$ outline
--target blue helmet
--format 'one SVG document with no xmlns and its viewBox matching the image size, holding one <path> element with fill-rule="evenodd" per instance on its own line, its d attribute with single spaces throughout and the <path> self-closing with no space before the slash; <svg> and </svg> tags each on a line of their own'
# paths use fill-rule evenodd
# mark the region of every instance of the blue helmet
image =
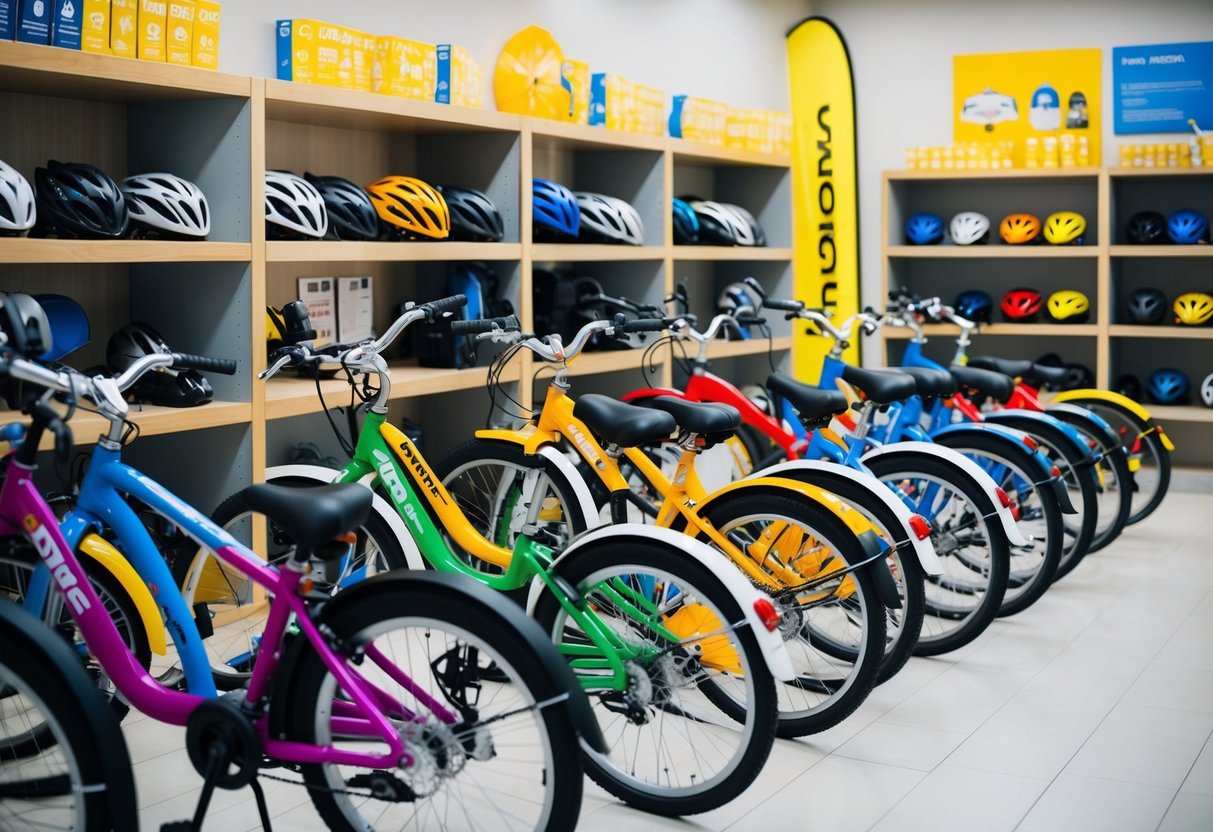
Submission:
<svg viewBox="0 0 1213 832">
<path fill-rule="evenodd" d="M 695 212 L 687 202 L 673 197 L 672 202 L 673 228 L 673 237 L 675 244 L 697 244 L 699 235 L 699 221 Z"/>
<path fill-rule="evenodd" d="M 905 227 L 906 238 L 909 243 L 915 245 L 926 245 L 939 243 L 943 240 L 944 220 L 939 215 L 928 213 L 918 213 L 911 216 L 907 221 Z"/>
<path fill-rule="evenodd" d="M 994 305 L 992 297 L 986 292 L 979 290 L 968 290 L 959 294 L 956 298 L 953 306 L 957 314 L 971 321 L 987 323 L 991 322 Z"/>
<path fill-rule="evenodd" d="M 1190 383 L 1188 377 L 1181 371 L 1170 368 L 1161 368 L 1152 372 L 1147 381 L 1147 392 L 1152 402 L 1163 405 L 1186 403 L 1190 390 Z"/>
<path fill-rule="evenodd" d="M 1196 244 L 1202 241 L 1209 242 L 1209 224 L 1204 215 L 1194 210 L 1183 209 L 1173 212 L 1167 220 L 1167 235 L 1172 242 L 1178 244 Z"/>
<path fill-rule="evenodd" d="M 91 337 L 89 320 L 83 308 L 74 300 L 66 296 L 54 294 L 41 294 L 33 296 L 43 309 L 50 326 L 54 346 L 37 357 L 44 361 L 57 361 L 89 343 Z"/>
<path fill-rule="evenodd" d="M 533 235 L 537 237 L 577 238 L 580 228 L 580 210 L 575 197 L 569 189 L 557 183 L 536 177 L 533 181 Z"/>
</svg>

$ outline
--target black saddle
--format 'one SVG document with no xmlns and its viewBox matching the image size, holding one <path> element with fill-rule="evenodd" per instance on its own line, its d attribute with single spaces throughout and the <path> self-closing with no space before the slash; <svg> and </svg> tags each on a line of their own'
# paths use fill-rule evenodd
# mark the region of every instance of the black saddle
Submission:
<svg viewBox="0 0 1213 832">
<path fill-rule="evenodd" d="M 719 436 L 730 434 L 737 430 L 741 422 L 740 414 L 737 409 L 723 403 L 705 403 L 693 402 L 669 396 L 660 396 L 647 401 L 648 406 L 669 414 L 674 418 L 679 428 L 692 433 L 704 435 Z"/>
<path fill-rule="evenodd" d="M 853 386 L 862 391 L 869 401 L 882 405 L 907 399 L 917 393 L 917 384 L 914 378 L 899 370 L 885 369 L 866 369 L 848 365 L 843 369 L 842 378 Z"/>
<path fill-rule="evenodd" d="M 991 370 L 1015 377 L 1021 378 L 1030 383 L 1037 383 L 1058 386 L 1064 383 L 1068 372 L 1065 367 L 1056 367 L 1025 360 L 1010 360 L 989 356 L 977 356 L 969 359 L 968 366 Z"/>
<path fill-rule="evenodd" d="M 243 496 L 249 509 L 265 515 L 285 532 L 303 549 L 314 550 L 341 534 L 355 529 L 365 523 L 371 511 L 373 492 L 362 485 L 352 483 L 300 487 L 265 484 L 257 484 L 244 489 Z"/>
<path fill-rule="evenodd" d="M 822 390 L 796 380 L 782 373 L 774 373 L 768 376 L 766 385 L 770 391 L 788 400 L 798 412 L 802 421 L 812 423 L 825 421 L 833 415 L 844 412 L 847 408 L 847 397 L 837 390 Z"/>
<path fill-rule="evenodd" d="M 1014 379 L 1002 373 L 967 366 L 953 365 L 948 369 L 960 386 L 992 398 L 1000 402 L 1008 400 L 1014 391 L 1015 383 Z"/>
<path fill-rule="evenodd" d="M 901 371 L 913 377 L 917 385 L 919 395 L 926 397 L 941 397 L 946 398 L 954 394 L 958 388 L 955 378 L 945 370 L 932 368 L 910 367 L 902 367 Z"/>
<path fill-rule="evenodd" d="M 625 448 L 638 446 L 669 437 L 677 428 L 675 417 L 664 411 L 628 404 L 600 394 L 587 394 L 578 398 L 574 406 L 574 416 L 583 422 L 598 436 L 607 443 Z"/>
</svg>

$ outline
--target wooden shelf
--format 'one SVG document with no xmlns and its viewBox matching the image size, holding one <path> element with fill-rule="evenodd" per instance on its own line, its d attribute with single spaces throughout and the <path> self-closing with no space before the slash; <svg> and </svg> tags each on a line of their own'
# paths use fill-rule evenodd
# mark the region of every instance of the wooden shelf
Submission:
<svg viewBox="0 0 1213 832">
<path fill-rule="evenodd" d="M 677 261 L 792 261 L 792 248 L 764 247 L 751 247 L 699 246 L 677 245 L 673 247 L 672 258 Z"/>
<path fill-rule="evenodd" d="M 668 146 L 674 157 L 675 163 L 727 165 L 733 164 L 754 166 L 791 167 L 791 156 L 783 154 L 771 154 L 731 148 L 674 138 L 668 138 Z"/>
<path fill-rule="evenodd" d="M 584 125 L 531 117 L 523 117 L 522 122 L 533 135 L 533 143 L 536 148 L 574 150 L 607 150 L 652 151 L 660 152 L 666 150 L 667 138 L 608 129 L 604 127 Z"/>
<path fill-rule="evenodd" d="M 1157 258 L 1184 257 L 1213 257 L 1213 245 L 1204 244 L 1190 245 L 1118 245 L 1109 245 L 1109 252 L 1112 257 L 1134 257 Z"/>
<path fill-rule="evenodd" d="M 654 261 L 663 260 L 666 255 L 666 248 L 659 246 L 639 246 L 596 244 L 535 244 L 531 246 L 533 262 L 584 262 L 607 261 Z"/>
<path fill-rule="evenodd" d="M 1097 258 L 1102 251 L 1099 245 L 1069 246 L 1030 245 L 1026 246 L 996 245 L 975 245 L 971 246 L 937 245 L 925 246 L 891 245 L 886 247 L 886 256 L 891 258 L 964 259 L 989 259 L 1010 258 L 1033 259 L 1068 258 Z"/>
<path fill-rule="evenodd" d="M 737 357 L 741 356 L 766 354 L 770 350 L 777 352 L 786 351 L 792 348 L 792 336 L 782 336 L 776 337 L 770 341 L 764 337 L 756 336 L 748 340 L 740 341 L 712 341 L 709 346 L 709 359 L 719 359 Z"/>
<path fill-rule="evenodd" d="M 28 264 L 41 263 L 147 263 L 170 262 L 246 262 L 252 259 L 252 246 L 248 243 L 129 240 L 73 240 L 22 238 L 0 238 L 0 262 Z"/>
<path fill-rule="evenodd" d="M 517 243 L 477 243 L 440 241 L 430 242 L 373 242 L 305 241 L 294 242 L 275 241 L 266 243 L 266 262 L 358 262 L 519 260 L 523 246 Z"/>
<path fill-rule="evenodd" d="M 574 376 L 584 376 L 623 371 L 635 371 L 639 373 L 645 346 L 624 350 L 584 353 L 576 357 L 569 365 L 569 375 Z M 555 371 L 554 367 L 546 365 L 541 368 L 533 364 L 533 370 L 538 369 L 542 378 L 550 377 Z M 655 357 L 656 363 L 660 365 L 668 361 L 668 352 Z"/>
<path fill-rule="evenodd" d="M 1213 423 L 1213 408 L 1208 408 L 1201 406 L 1165 406 L 1151 404 L 1147 407 L 1154 420 L 1161 422 L 1173 421 L 1178 422 Z"/>
<path fill-rule="evenodd" d="M 963 180 L 1014 180 L 1018 179 L 1037 180 L 1051 179 L 1066 180 L 1087 178 L 1097 179 L 1100 169 L 1095 166 L 1085 168 L 1018 168 L 991 170 L 955 170 L 951 171 L 919 170 L 886 171 L 884 175 L 886 181 Z"/>
<path fill-rule="evenodd" d="M 1188 178 L 1213 177 L 1213 167 L 1206 166 L 1198 168 L 1108 168 L 1108 175 L 1113 178 L 1148 178 L 1152 177 L 1165 178 L 1175 177 Z"/>
<path fill-rule="evenodd" d="M 994 323 L 982 326 L 977 334 L 982 335 L 1049 336 L 1092 337 L 1098 335 L 1099 327 L 1095 324 L 1024 324 Z M 959 329 L 951 324 L 925 324 L 923 329 L 925 335 L 959 335 Z M 911 330 L 903 328 L 880 330 L 887 338 L 902 340 L 911 338 L 913 334 Z"/>
<path fill-rule="evenodd" d="M 1155 339 L 1213 339 L 1213 329 L 1198 327 L 1175 326 L 1111 325 L 1109 329 L 1109 334 L 1114 337 L 1148 338 Z"/>
<path fill-rule="evenodd" d="M 176 433 L 250 422 L 252 417 L 252 404 L 216 400 L 204 405 L 192 408 L 172 408 L 147 405 L 130 405 L 129 421 L 138 425 L 141 437 Z M 78 409 L 69 422 L 75 446 L 87 446 L 96 443 L 101 435 L 108 430 L 109 422 L 99 415 Z M 26 421 L 27 417 L 16 411 L 2 411 L 0 415 L 0 424 Z M 38 449 L 49 450 L 53 447 L 53 436 L 48 433 L 43 436 Z"/>
</svg>

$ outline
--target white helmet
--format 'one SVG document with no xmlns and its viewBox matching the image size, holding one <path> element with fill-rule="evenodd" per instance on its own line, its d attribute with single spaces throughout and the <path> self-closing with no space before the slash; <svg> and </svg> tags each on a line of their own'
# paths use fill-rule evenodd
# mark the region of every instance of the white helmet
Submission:
<svg viewBox="0 0 1213 832">
<path fill-rule="evenodd" d="M 752 384 L 741 387 L 741 392 L 759 409 L 766 414 L 774 416 L 774 406 L 770 395 L 766 388 L 760 385 Z"/>
<path fill-rule="evenodd" d="M 1213 373 L 1209 373 L 1204 379 L 1201 385 L 1200 392 L 1201 400 L 1206 407 L 1213 408 Z"/>
<path fill-rule="evenodd" d="M 599 238 L 608 242 L 623 243 L 633 245 L 643 245 L 643 224 L 638 212 L 631 204 L 621 199 L 601 194 L 586 192 L 576 192 L 575 197 L 580 210 L 580 234 Z"/>
<path fill-rule="evenodd" d="M 740 282 L 735 282 L 727 285 L 722 291 L 718 299 L 718 310 L 723 313 L 727 313 L 734 316 L 745 315 L 756 316 L 761 306 L 761 300 L 747 284 Z"/>
<path fill-rule="evenodd" d="M 24 235 L 35 225 L 36 211 L 34 193 L 28 181 L 16 170 L 5 162 L 0 161 L 0 235 Z"/>
<path fill-rule="evenodd" d="M 327 211 L 322 197 L 316 187 L 301 177 L 288 172 L 269 170 L 265 176 L 265 205 L 267 234 L 276 239 L 323 238 L 328 229 Z"/>
<path fill-rule="evenodd" d="M 758 244 L 755 237 L 752 216 L 748 217 L 739 211 L 737 206 L 713 201 L 695 200 L 689 202 L 700 223 L 700 242 L 709 244 L 724 245 L 754 246 Z"/>
<path fill-rule="evenodd" d="M 987 216 L 977 212 L 967 211 L 956 214 L 950 221 L 950 233 L 953 243 L 960 245 L 968 245 L 985 243 L 988 239 L 990 228 L 990 221 Z"/>
<path fill-rule="evenodd" d="M 143 236 L 177 236 L 193 238 L 204 238 L 209 234 L 211 222 L 206 197 L 194 183 L 170 173 L 148 173 L 127 177 L 120 186 L 126 199 L 131 221 Z"/>
</svg>

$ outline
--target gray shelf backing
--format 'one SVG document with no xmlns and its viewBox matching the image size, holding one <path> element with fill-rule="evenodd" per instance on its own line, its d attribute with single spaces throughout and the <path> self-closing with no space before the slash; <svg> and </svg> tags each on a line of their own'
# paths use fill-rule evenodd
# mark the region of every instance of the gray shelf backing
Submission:
<svg viewBox="0 0 1213 832">
<path fill-rule="evenodd" d="M 223 499 L 251 483 L 251 428 L 246 425 L 231 425 L 181 433 L 144 437 L 130 444 L 124 451 L 125 461 L 162 484 L 208 517 Z M 132 411 L 132 417 L 137 423 L 139 415 Z"/>
<path fill-rule="evenodd" d="M 747 263 L 737 262 L 682 261 L 675 263 L 675 283 L 686 280 L 692 313 L 698 317 L 698 327 L 705 327 L 718 312 L 718 300 L 722 292 L 729 284 L 742 281 L 747 276 L 754 276 L 773 298 L 789 298 L 793 296 L 791 263 L 760 261 Z M 784 319 L 783 313 L 767 311 L 764 315 L 775 336 L 780 337 L 791 333 L 791 324 Z"/>
<path fill-rule="evenodd" d="M 1213 339 L 1178 341 L 1170 338 L 1153 340 L 1155 339 L 1132 338 L 1113 338 L 1111 345 L 1112 381 L 1123 373 L 1131 373 L 1137 376 L 1144 384 L 1148 375 L 1161 367 L 1170 367 L 1180 370 L 1188 376 L 1193 388 L 1192 404 L 1199 404 L 1199 386 L 1204 377 L 1213 371 Z"/>
<path fill-rule="evenodd" d="M 560 170 L 553 172 L 551 168 L 553 160 L 549 152 L 536 148 L 534 162 L 535 176 L 553 178 L 575 191 L 595 192 L 623 199 L 631 204 L 638 212 L 644 227 L 644 240 L 647 245 L 662 245 L 664 241 L 664 227 L 668 213 L 664 201 L 663 155 L 656 151 L 624 151 L 580 149 L 575 151 L 562 151 L 556 155 Z M 567 165 L 571 155 L 571 171 Z"/>
<path fill-rule="evenodd" d="M 1199 210 L 1208 219 L 1213 219 L 1213 177 L 1187 177 L 1177 176 L 1167 179 L 1139 179 L 1130 177 L 1112 178 L 1111 221 L 1114 243 L 1125 243 L 1124 226 L 1132 214 L 1138 211 L 1150 210 L 1159 212 L 1166 216 L 1179 209 Z"/>
<path fill-rule="evenodd" d="M 707 199 L 737 204 L 753 213 L 763 229 L 769 246 L 786 247 L 791 245 L 791 178 L 789 169 L 762 166 L 712 165 L 686 164 L 674 161 L 674 196 L 692 195 Z"/>
<path fill-rule="evenodd" d="M 49 159 L 65 162 L 86 162 L 97 166 L 119 182 L 127 173 L 127 123 L 126 104 L 0 92 L 0 112 L 4 113 L 0 158 L 21 172 L 34 185 L 34 167 L 44 166 Z"/>
<path fill-rule="evenodd" d="M 425 134 L 417 137 L 417 169 L 422 177 L 434 184 L 474 187 L 485 192 L 503 216 L 504 242 L 518 242 L 520 238 L 521 150 L 521 135 L 517 133 L 495 132 L 459 132 L 448 134 Z"/>
<path fill-rule="evenodd" d="M 1134 258 L 1113 258 L 1111 265 L 1111 311 L 1113 324 L 1132 324 L 1125 311 L 1125 299 L 1136 289 L 1150 287 L 1159 289 L 1165 293 L 1170 304 L 1179 294 L 1190 292 L 1213 292 L 1213 277 L 1210 273 L 1213 262 L 1199 258 Z M 1169 324 L 1172 318 L 1169 312 L 1165 321 Z"/>
<path fill-rule="evenodd" d="M 957 259 L 906 259 L 889 260 L 888 284 L 890 289 L 905 288 L 925 297 L 938 296 L 950 304 L 960 292 L 971 289 L 984 290 L 992 296 L 996 304 L 1008 290 L 1023 287 L 1034 288 L 1046 296 L 1058 290 L 1071 289 L 1085 292 L 1094 307 L 1096 299 L 1097 258 L 1068 259 L 1062 258 L 1036 260 L 1002 259 L 979 260 Z"/>
</svg>

